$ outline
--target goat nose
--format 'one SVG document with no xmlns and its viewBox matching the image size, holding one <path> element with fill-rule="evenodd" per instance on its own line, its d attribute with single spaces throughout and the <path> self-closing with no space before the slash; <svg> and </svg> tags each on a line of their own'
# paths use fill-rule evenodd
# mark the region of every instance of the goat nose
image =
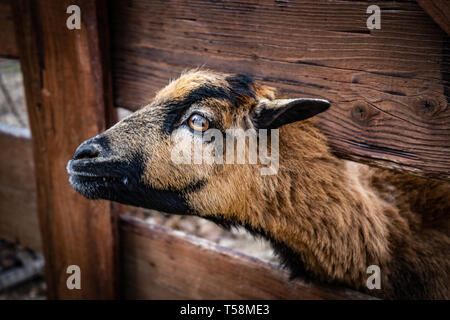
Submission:
<svg viewBox="0 0 450 320">
<path fill-rule="evenodd" d="M 73 159 L 75 160 L 88 159 L 93 159 L 99 156 L 100 155 L 101 147 L 99 144 L 87 141 L 79 146 L 75 152 Z"/>
</svg>

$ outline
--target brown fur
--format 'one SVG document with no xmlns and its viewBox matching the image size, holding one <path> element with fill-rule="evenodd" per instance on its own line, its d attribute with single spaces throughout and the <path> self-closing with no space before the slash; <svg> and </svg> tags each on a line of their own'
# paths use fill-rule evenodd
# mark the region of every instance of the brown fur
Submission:
<svg viewBox="0 0 450 320">
<path fill-rule="evenodd" d="M 373 168 L 339 159 L 331 153 L 325 137 L 316 126 L 314 120 L 291 123 L 280 128 L 280 161 L 278 174 L 266 176 L 259 175 L 259 165 L 207 165 L 176 165 L 170 161 L 170 153 L 174 145 L 170 134 L 160 133 L 170 106 L 188 97 L 191 92 L 206 86 L 221 87 L 231 95 L 237 95 L 234 104 L 219 97 L 206 97 L 198 103 L 198 108 L 214 118 L 219 129 L 247 128 L 251 114 L 263 99 L 274 100 L 275 89 L 250 83 L 250 92 L 240 91 L 232 86 L 227 75 L 206 71 L 194 71 L 187 73 L 160 91 L 152 103 L 106 132 L 111 147 L 119 158 L 130 158 L 130 154 L 140 154 L 144 163 L 142 179 L 146 185 L 157 189 L 178 191 L 186 201 L 189 212 L 221 223 L 241 225 L 268 238 L 273 242 L 288 250 L 284 257 L 302 263 L 306 272 L 323 281 L 344 284 L 383 298 L 450 298 L 449 282 L 450 268 L 450 226 L 449 222 L 450 202 L 450 184 L 429 180 L 391 171 Z M 369 265 L 380 265 L 382 278 L 381 290 L 367 290 L 366 283 L 368 276 L 366 270 Z M 193 190 L 188 187 L 203 180 L 203 188 Z M 178 115 L 172 122 L 180 121 Z"/>
</svg>

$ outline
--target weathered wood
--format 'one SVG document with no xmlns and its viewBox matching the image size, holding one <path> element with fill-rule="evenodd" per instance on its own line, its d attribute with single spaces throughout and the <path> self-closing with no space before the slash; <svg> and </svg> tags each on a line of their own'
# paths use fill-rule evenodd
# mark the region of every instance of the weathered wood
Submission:
<svg viewBox="0 0 450 320">
<path fill-rule="evenodd" d="M 287 272 L 262 261 L 219 246 L 205 240 L 163 227 L 149 224 L 135 218 L 125 216 L 121 216 L 120 231 L 124 293 L 126 298 L 135 299 L 368 299 L 373 298 L 348 289 L 333 287 L 329 287 L 301 280 L 289 281 Z"/>
<path fill-rule="evenodd" d="M 37 210 L 36 195 L 36 187 L 32 149 L 29 130 L 11 126 L 4 124 L 0 124 L 0 146 L 1 150 L 0 155 L 0 238 L 6 239 L 32 249 L 38 250 L 42 249 Z"/>
<path fill-rule="evenodd" d="M 446 33 L 450 35 L 450 1 L 446 0 L 416 0 L 419 4 L 433 19 Z"/>
<path fill-rule="evenodd" d="M 0 57 L 17 58 L 19 55 L 19 50 L 18 50 L 14 25 L 11 3 L 11 0 L 0 0 Z"/>
<path fill-rule="evenodd" d="M 343 157 L 408 171 L 437 178 L 450 179 L 450 141 L 449 38 L 422 9 L 415 1 L 372 1 L 381 7 L 381 30 L 368 30 L 366 24 L 368 3 L 363 1 L 232 1 L 191 1 L 135 0 L 113 2 L 111 12 L 113 72 L 116 105 L 132 109 L 147 104 L 157 91 L 185 69 L 202 66 L 226 72 L 245 73 L 280 89 L 283 94 L 292 96 L 322 97 L 331 101 L 332 108 L 320 117 L 320 124 L 335 152 Z"/>
<path fill-rule="evenodd" d="M 111 218 L 110 202 L 86 200 L 69 185 L 66 165 L 79 143 L 106 129 L 105 112 L 110 112 L 108 81 L 104 63 L 108 48 L 104 48 L 101 39 L 108 36 L 106 23 L 99 23 L 99 16 L 106 14 L 104 1 L 19 0 L 14 2 L 14 19 L 16 24 L 28 111 L 33 139 L 39 215 L 45 257 L 49 298 L 97 299 L 118 297 L 115 228 L 115 219 Z M 82 9 L 81 30 L 69 30 L 66 26 L 66 8 L 74 3 Z M 81 270 L 81 290 L 69 290 L 65 284 L 68 276 L 66 272 L 68 265 L 78 265 Z"/>
</svg>

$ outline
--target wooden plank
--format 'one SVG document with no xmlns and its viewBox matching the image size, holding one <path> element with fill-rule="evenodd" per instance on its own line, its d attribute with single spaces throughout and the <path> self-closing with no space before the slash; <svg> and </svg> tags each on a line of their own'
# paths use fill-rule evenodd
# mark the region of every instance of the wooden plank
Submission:
<svg viewBox="0 0 450 320">
<path fill-rule="evenodd" d="M 282 94 L 290 96 L 322 97 L 331 101 L 332 108 L 320 117 L 320 124 L 335 152 L 345 158 L 400 169 L 435 178 L 450 179 L 450 135 L 449 38 L 422 9 L 415 1 L 372 1 L 381 7 L 381 30 L 368 30 L 366 24 L 368 3 L 364 1 L 319 0 L 315 1 L 227 1 L 179 0 L 168 2 L 161 0 L 113 1 L 111 11 L 113 72 L 116 105 L 131 109 L 147 104 L 157 91 L 187 68 L 202 66 L 225 72 L 244 73 L 280 89 Z"/>
<path fill-rule="evenodd" d="M 32 155 L 32 148 L 29 130 L 11 126 L 4 124 L 0 124 L 0 145 L 1 149 L 0 156 L 0 238 L 5 239 L 35 250 L 41 250 L 42 246 L 38 220 L 36 193 L 36 183 L 34 173 L 34 165 Z"/>
<path fill-rule="evenodd" d="M 19 57 L 19 52 L 17 44 L 15 31 L 11 4 L 11 0 L 0 0 L 0 57 L 15 58 Z"/>
<path fill-rule="evenodd" d="M 446 0 L 416 0 L 419 4 L 432 18 L 446 33 L 450 35 L 450 1 Z"/>
<path fill-rule="evenodd" d="M 262 261 L 219 246 L 205 240 L 163 227 L 149 224 L 133 217 L 121 216 L 120 231 L 124 293 L 125 297 L 129 299 L 373 299 L 372 297 L 347 289 L 335 287 L 330 287 L 300 280 L 289 281 L 287 272 Z"/>
<path fill-rule="evenodd" d="M 98 22 L 106 12 L 104 1 L 19 0 L 14 2 L 14 15 L 17 29 L 28 111 L 33 139 L 37 186 L 38 210 L 46 264 L 46 273 L 49 297 L 63 299 L 109 299 L 118 297 L 116 227 L 115 219 L 111 216 L 110 203 L 105 201 L 90 201 L 77 194 L 67 181 L 66 162 L 71 159 L 76 148 L 82 141 L 106 129 L 105 113 L 110 109 L 109 103 L 108 75 L 103 64 L 109 49 L 102 47 L 102 38 L 107 36 L 107 24 Z M 66 7 L 75 4 L 81 8 L 81 30 L 69 30 L 66 26 Z M 68 276 L 66 272 L 68 265 L 78 265 L 81 270 L 81 290 L 69 290 L 65 284 Z"/>
</svg>

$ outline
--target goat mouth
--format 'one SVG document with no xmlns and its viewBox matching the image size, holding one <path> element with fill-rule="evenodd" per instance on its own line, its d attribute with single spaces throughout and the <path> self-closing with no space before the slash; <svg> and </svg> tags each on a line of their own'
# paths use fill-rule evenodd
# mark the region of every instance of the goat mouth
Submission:
<svg viewBox="0 0 450 320">
<path fill-rule="evenodd" d="M 116 201 L 128 205 L 132 205 L 166 212 L 176 214 L 184 214 L 189 211 L 182 191 L 170 190 L 163 190 L 155 189 L 141 181 L 142 171 L 140 165 L 143 161 L 137 160 L 128 162 L 97 160 L 76 159 L 70 161 L 67 165 L 67 170 L 70 176 L 69 181 L 75 190 L 88 199 L 102 199 Z M 202 184 L 193 186 L 192 190 L 200 188 Z"/>
<path fill-rule="evenodd" d="M 124 184 L 129 180 L 125 177 L 121 177 L 101 176 L 91 176 L 80 174 L 74 174 L 70 176 L 70 181 L 72 184 L 77 183 L 83 183 L 87 184 L 92 183 L 115 184 L 120 183 L 120 184 Z"/>
<path fill-rule="evenodd" d="M 111 170 L 111 164 L 109 163 L 85 160 L 70 160 L 67 165 L 67 171 L 70 176 L 69 181 L 74 189 L 84 196 L 91 199 L 107 198 L 111 198 L 111 193 L 119 189 L 123 189 L 127 187 L 131 179 L 121 170 L 123 172 L 117 172 L 117 170 Z M 117 164 L 113 167 L 117 168 Z"/>
</svg>

